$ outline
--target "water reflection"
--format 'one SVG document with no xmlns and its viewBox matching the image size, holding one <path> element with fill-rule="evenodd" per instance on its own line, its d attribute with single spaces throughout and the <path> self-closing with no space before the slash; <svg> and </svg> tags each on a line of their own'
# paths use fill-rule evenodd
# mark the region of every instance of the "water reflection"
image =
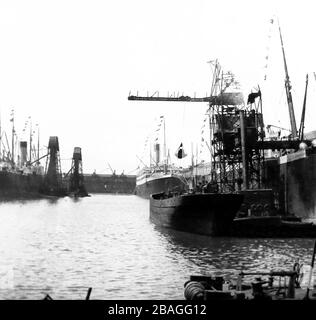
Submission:
<svg viewBox="0 0 316 320">
<path fill-rule="evenodd" d="M 192 266 L 193 271 L 202 274 L 211 274 L 234 275 L 241 270 L 256 271 L 265 271 L 275 269 L 285 269 L 292 268 L 295 261 L 299 260 L 301 263 L 310 264 L 313 249 L 314 239 L 304 239 L 300 238 L 284 239 L 278 239 L 260 238 L 256 239 L 211 237 L 192 234 L 165 228 L 155 227 L 155 231 L 167 240 L 166 248 L 171 254 L 180 255 L 186 259 Z"/>
</svg>

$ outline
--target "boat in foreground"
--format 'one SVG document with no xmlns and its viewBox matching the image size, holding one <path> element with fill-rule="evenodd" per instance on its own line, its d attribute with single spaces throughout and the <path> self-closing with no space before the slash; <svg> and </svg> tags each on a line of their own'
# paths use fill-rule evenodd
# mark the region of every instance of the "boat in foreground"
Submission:
<svg viewBox="0 0 316 320">
<path fill-rule="evenodd" d="M 193 276 L 195 275 L 190 276 L 190 280 L 184 284 L 184 295 L 187 300 L 272 300 L 316 300 L 316 291 L 314 286 L 310 285 L 312 288 L 311 292 L 307 292 L 307 290 L 301 287 L 300 283 L 303 276 L 304 275 L 296 270 L 278 270 L 280 271 L 257 272 L 241 272 L 238 277 L 237 281 L 233 283 L 229 281 L 225 281 L 223 276 Z M 255 276 L 256 278 L 250 282 L 244 282 L 242 278 L 246 276 Z"/>
<path fill-rule="evenodd" d="M 203 235 L 220 236 L 229 235 L 231 231 L 233 220 L 243 201 L 243 195 L 235 193 L 186 193 L 182 194 L 161 192 L 163 193 L 153 194 L 150 197 L 150 220 L 154 223 L 160 226 Z"/>
<path fill-rule="evenodd" d="M 191 275 L 189 281 L 185 282 L 184 287 L 184 295 L 187 300 L 243 300 L 247 299 L 266 300 L 316 300 L 316 287 L 313 278 L 314 265 L 316 252 L 316 242 L 315 240 L 311 263 L 308 270 L 304 270 L 304 265 L 300 263 L 296 260 L 291 270 L 275 270 L 260 272 L 239 272 L 236 282 L 226 279 L 222 276 Z M 244 281 L 244 277 L 256 277 L 248 283 Z"/>
</svg>

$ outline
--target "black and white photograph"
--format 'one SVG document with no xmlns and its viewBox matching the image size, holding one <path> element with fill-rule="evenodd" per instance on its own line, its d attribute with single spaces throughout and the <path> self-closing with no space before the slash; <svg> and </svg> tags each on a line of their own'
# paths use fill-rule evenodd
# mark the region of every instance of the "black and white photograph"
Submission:
<svg viewBox="0 0 316 320">
<path fill-rule="evenodd" d="M 295 1 L 272 0 L 260 1 L 170 0 L 62 0 L 0 0 L 0 300 L 70 300 L 100 300 L 113 302 L 104 306 L 104 319 L 149 316 L 209 316 L 208 304 L 228 300 L 316 300 L 314 261 L 316 253 L 316 82 L 315 2 L 307 0 Z M 149 308 L 126 303 L 130 301 L 170 301 L 170 305 L 162 304 Z"/>
</svg>

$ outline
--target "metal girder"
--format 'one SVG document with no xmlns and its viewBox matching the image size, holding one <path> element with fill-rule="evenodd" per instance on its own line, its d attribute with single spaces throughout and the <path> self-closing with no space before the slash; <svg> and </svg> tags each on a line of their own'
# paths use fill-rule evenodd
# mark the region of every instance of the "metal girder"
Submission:
<svg viewBox="0 0 316 320">
<path fill-rule="evenodd" d="M 200 97 L 180 96 L 176 97 L 172 96 L 159 97 L 158 95 L 146 96 L 141 96 L 129 95 L 127 100 L 144 101 L 161 101 L 184 102 L 207 102 L 213 105 L 242 105 L 244 101 L 242 93 L 238 92 L 234 93 L 222 93 L 221 95 L 208 97 Z"/>
</svg>

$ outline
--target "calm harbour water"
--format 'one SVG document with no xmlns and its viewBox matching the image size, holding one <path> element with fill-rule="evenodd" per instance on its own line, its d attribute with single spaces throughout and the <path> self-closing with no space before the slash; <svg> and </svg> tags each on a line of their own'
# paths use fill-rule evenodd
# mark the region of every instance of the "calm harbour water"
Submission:
<svg viewBox="0 0 316 320">
<path fill-rule="evenodd" d="M 291 268 L 298 257 L 304 264 L 310 264 L 314 239 L 258 239 L 214 238 L 175 231 L 170 229 L 158 229 L 149 220 L 149 201 L 135 196 L 109 195 L 92 195 L 91 197 L 79 199 L 65 198 L 54 200 L 49 199 L 6 202 L 0 202 L 0 299 L 42 299 L 47 293 L 55 299 L 84 299 L 88 288 L 93 287 L 90 299 L 183 299 L 183 285 L 191 274 L 217 274 L 234 275 L 237 270 L 266 271 L 272 269 Z"/>
</svg>

